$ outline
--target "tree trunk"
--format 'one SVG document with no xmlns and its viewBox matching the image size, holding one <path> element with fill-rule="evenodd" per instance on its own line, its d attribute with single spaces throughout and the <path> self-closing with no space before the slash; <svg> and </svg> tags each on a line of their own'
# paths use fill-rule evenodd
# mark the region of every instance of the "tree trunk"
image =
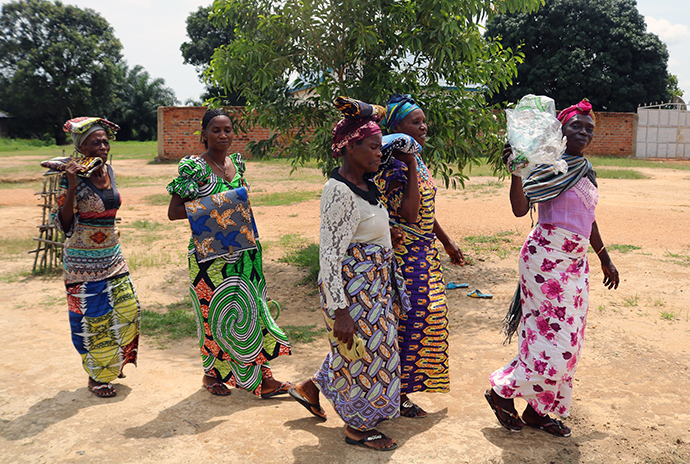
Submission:
<svg viewBox="0 0 690 464">
<path fill-rule="evenodd" d="M 54 136 L 56 145 L 64 145 L 68 144 L 66 135 L 62 128 L 62 123 L 61 123 L 54 126 Z"/>
</svg>

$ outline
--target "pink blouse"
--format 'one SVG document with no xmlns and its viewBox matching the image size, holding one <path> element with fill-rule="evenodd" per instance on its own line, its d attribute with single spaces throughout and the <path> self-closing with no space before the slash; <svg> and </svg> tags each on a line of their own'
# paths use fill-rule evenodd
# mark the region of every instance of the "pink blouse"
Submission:
<svg viewBox="0 0 690 464">
<path fill-rule="evenodd" d="M 538 204 L 539 223 L 553 225 L 589 238 L 591 234 L 592 225 L 595 220 L 595 210 L 598 200 L 598 189 L 584 176 L 576 185 L 551 200 Z"/>
</svg>

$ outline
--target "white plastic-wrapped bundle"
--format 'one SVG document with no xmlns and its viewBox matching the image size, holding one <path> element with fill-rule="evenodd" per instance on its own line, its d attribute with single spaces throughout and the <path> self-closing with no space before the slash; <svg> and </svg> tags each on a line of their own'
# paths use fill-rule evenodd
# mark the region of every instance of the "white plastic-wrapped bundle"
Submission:
<svg viewBox="0 0 690 464">
<path fill-rule="evenodd" d="M 538 164 L 552 164 L 555 170 L 564 173 L 567 169 L 567 164 L 562 158 L 566 145 L 566 138 L 562 133 L 562 125 L 556 118 L 556 113 L 554 100 L 548 97 L 529 94 L 523 97 L 518 103 L 515 108 L 506 110 L 508 141 L 512 148 L 512 153 L 508 159 L 508 166 L 511 173 L 521 177 L 526 177 Z"/>
</svg>

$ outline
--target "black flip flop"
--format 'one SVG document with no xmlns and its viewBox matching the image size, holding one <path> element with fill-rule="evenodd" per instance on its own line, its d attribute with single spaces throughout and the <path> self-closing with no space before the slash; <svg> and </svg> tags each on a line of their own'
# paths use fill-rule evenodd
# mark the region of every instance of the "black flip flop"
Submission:
<svg viewBox="0 0 690 464">
<path fill-rule="evenodd" d="M 572 431 L 566 426 L 560 420 L 549 417 L 550 421 L 545 424 L 535 424 L 524 422 L 527 426 L 541 430 L 558 437 L 563 437 L 563 438 L 571 436 Z M 563 431 L 567 430 L 567 433 L 563 434 L 555 432 L 549 427 L 556 426 L 559 430 Z"/>
<path fill-rule="evenodd" d="M 345 440 L 347 444 L 353 445 L 360 446 L 377 451 L 392 451 L 398 447 L 397 443 L 395 443 L 391 446 L 386 448 L 378 448 L 367 445 L 367 443 L 379 440 L 388 438 L 385 434 L 378 432 L 377 434 L 366 437 L 360 440 L 356 440 L 348 437 L 347 436 Z"/>
<path fill-rule="evenodd" d="M 400 414 L 402 417 L 413 418 L 425 418 L 428 414 L 423 409 L 408 399 L 408 400 L 401 404 L 400 409 Z"/>
<path fill-rule="evenodd" d="M 505 414 L 519 421 L 524 424 L 524 423 L 520 418 L 517 413 L 510 412 L 502 408 L 496 404 L 491 394 L 491 390 L 489 389 L 484 392 L 485 398 L 494 412 L 497 419 L 502 426 L 511 432 L 521 432 L 523 427 L 517 427 L 509 423 L 502 417 L 501 413 Z"/>
<path fill-rule="evenodd" d="M 327 416 L 322 416 L 316 413 L 315 413 L 313 409 L 323 410 L 319 404 L 312 404 L 304 397 L 293 387 L 289 389 L 288 394 L 299 403 L 304 407 L 314 416 L 324 421 L 327 420 Z"/>
</svg>

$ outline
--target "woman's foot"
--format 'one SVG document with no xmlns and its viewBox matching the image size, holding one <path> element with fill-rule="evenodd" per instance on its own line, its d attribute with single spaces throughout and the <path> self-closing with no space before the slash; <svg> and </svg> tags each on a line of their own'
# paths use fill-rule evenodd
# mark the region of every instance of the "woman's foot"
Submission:
<svg viewBox="0 0 690 464">
<path fill-rule="evenodd" d="M 216 378 L 205 374 L 202 380 L 203 386 L 212 394 L 218 396 L 227 396 L 231 394 L 231 390 L 222 382 Z"/>
<path fill-rule="evenodd" d="M 264 378 L 262 381 L 261 390 L 261 398 L 266 399 L 274 397 L 279 395 L 288 394 L 289 390 L 293 385 L 289 382 L 281 382 L 276 380 L 272 377 L 268 378 Z"/>
<path fill-rule="evenodd" d="M 87 386 L 88 386 L 88 389 L 98 397 L 105 398 L 114 397 L 117 393 L 112 384 L 108 383 L 102 383 L 95 380 L 91 378 L 89 378 Z"/>
<path fill-rule="evenodd" d="M 410 400 L 406 394 L 402 394 L 400 398 L 400 415 L 404 417 L 413 418 L 421 418 L 427 416 L 427 412 L 417 405 Z"/>
<path fill-rule="evenodd" d="M 357 430 L 349 426 L 345 428 L 346 443 L 371 448 L 380 451 L 391 451 L 397 448 L 397 443 L 391 438 L 376 430 L 362 431 Z"/>
<path fill-rule="evenodd" d="M 569 437 L 571 434 L 571 429 L 563 424 L 560 420 L 552 418 L 547 415 L 541 415 L 529 405 L 528 405 L 522 415 L 523 420 L 525 424 L 530 427 L 539 429 L 556 436 L 561 437 Z"/>
<path fill-rule="evenodd" d="M 313 415 L 324 420 L 327 418 L 325 411 L 321 407 L 319 401 L 319 396 L 320 392 L 318 388 L 311 379 L 309 379 L 294 385 L 289 391 L 289 394 Z"/>
<path fill-rule="evenodd" d="M 503 427 L 512 432 L 518 432 L 522 430 L 525 424 L 520 418 L 514 406 L 514 400 L 504 398 L 496 394 L 492 387 L 484 392 L 484 396 L 494 412 L 498 421 Z"/>
</svg>

